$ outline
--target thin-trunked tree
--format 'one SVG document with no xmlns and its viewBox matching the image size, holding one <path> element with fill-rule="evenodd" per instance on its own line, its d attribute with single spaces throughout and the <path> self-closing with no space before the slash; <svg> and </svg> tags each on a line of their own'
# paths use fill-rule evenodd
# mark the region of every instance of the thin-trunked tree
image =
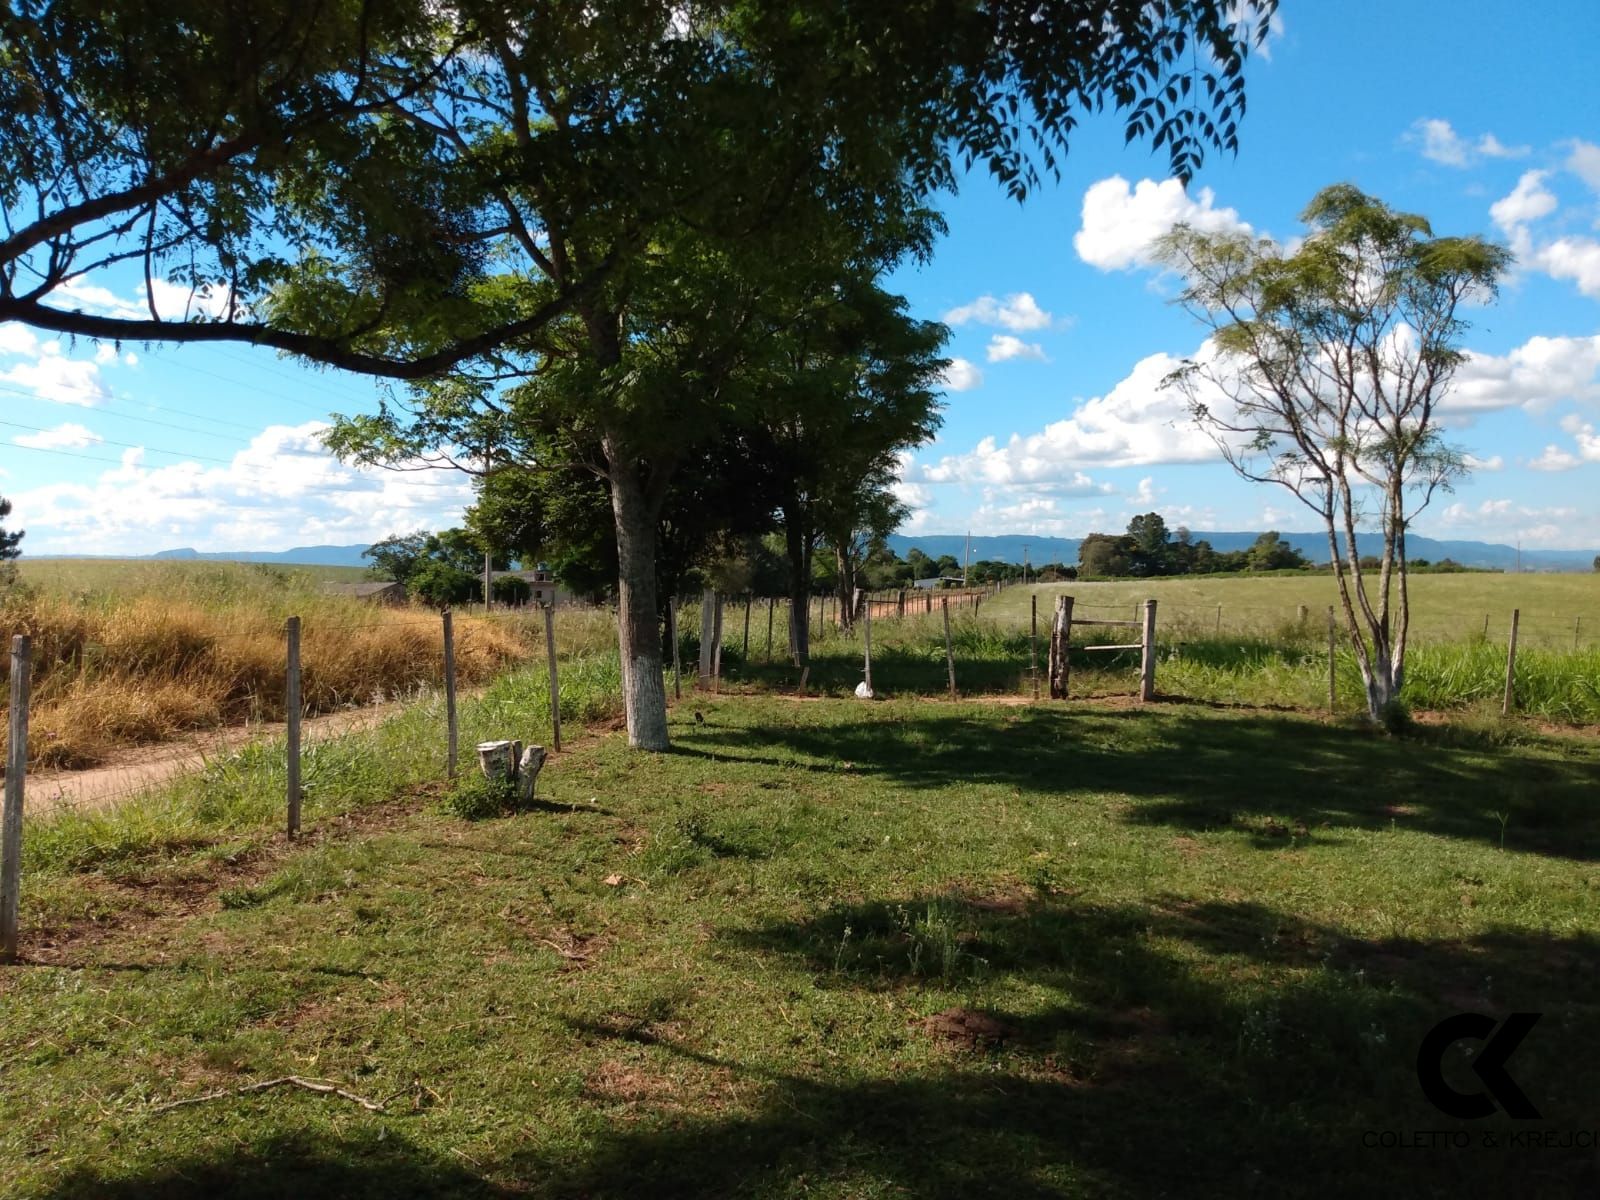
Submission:
<svg viewBox="0 0 1600 1200">
<path fill-rule="evenodd" d="M 1364 682 L 1367 713 L 1375 723 L 1395 719 L 1403 686 L 1410 619 L 1405 536 L 1412 520 L 1466 469 L 1462 455 L 1444 441 L 1439 411 L 1463 357 L 1464 306 L 1492 298 L 1511 257 L 1505 249 L 1476 237 L 1434 237 L 1425 218 L 1393 209 L 1349 185 L 1336 185 L 1319 192 L 1302 217 L 1311 232 L 1293 254 L 1265 239 L 1177 227 L 1162 243 L 1163 260 L 1185 279 L 1180 302 L 1212 330 L 1208 352 L 1184 364 L 1168 381 L 1186 394 L 1194 416 L 1243 478 L 1282 485 L 1317 515 L 1326 531 L 1330 564 L 1350 641 Z M 1357 531 L 1376 524 L 1382 551 L 1376 571 L 1363 567 Z"/>
</svg>

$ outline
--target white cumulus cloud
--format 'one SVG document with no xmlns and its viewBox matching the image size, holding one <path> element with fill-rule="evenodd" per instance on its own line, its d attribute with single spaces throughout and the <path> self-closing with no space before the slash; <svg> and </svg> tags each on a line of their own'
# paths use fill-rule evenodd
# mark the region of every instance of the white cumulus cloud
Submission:
<svg viewBox="0 0 1600 1200">
<path fill-rule="evenodd" d="M 75 449 L 88 447 L 103 442 L 103 438 L 80 424 L 65 423 L 52 429 L 20 434 L 13 439 L 16 445 L 38 449 Z"/>
<path fill-rule="evenodd" d="M 58 342 L 52 341 L 40 343 L 35 340 L 32 361 L 18 363 L 0 371 L 0 382 L 25 390 L 43 399 L 58 403 L 91 408 L 110 399 L 110 393 L 100 377 L 100 366 L 95 362 L 70 358 L 64 355 Z"/>
<path fill-rule="evenodd" d="M 942 316 L 945 323 L 957 326 L 972 323 L 1003 328 L 1016 332 L 1026 332 L 1050 327 L 1054 319 L 1051 314 L 1040 307 L 1031 293 L 1021 292 L 1011 294 L 1000 300 L 991 295 L 984 295 L 970 303 L 950 310 Z"/>
<path fill-rule="evenodd" d="M 1571 172 L 1579 177 L 1593 190 L 1600 193 L 1600 145 L 1579 140 L 1575 140 L 1570 143 L 1570 151 L 1564 165 Z"/>
<path fill-rule="evenodd" d="M 1422 118 L 1413 123 L 1403 140 L 1420 146 L 1420 153 L 1429 160 L 1452 167 L 1466 167 L 1481 158 L 1521 158 L 1531 153 L 1531 146 L 1506 146 L 1492 133 L 1484 133 L 1475 140 L 1461 136 L 1448 120 L 1437 118 Z"/>
<path fill-rule="evenodd" d="M 1440 410 L 1451 417 L 1517 407 L 1537 409 L 1565 399 L 1585 403 L 1600 402 L 1600 335 L 1588 337 L 1560 337 L 1534 336 L 1502 356 L 1469 351 Z"/>
<path fill-rule="evenodd" d="M 1115 467 L 1214 461 L 1219 457 L 1215 444 L 1191 419 L 1185 399 L 1175 390 L 1161 387 L 1166 378 L 1182 361 L 1163 352 L 1145 357 L 1106 394 L 1080 403 L 1071 415 L 1029 435 L 1014 434 L 1003 444 L 993 437 L 983 439 L 969 452 L 946 456 L 923 469 L 922 477 L 935 482 L 958 482 L 1006 485 L 1051 483 L 1100 487 L 1081 472 L 1089 466 Z"/>
<path fill-rule="evenodd" d="M 1026 342 L 1012 335 L 994 335 L 988 345 L 986 351 L 987 360 L 991 363 L 1001 362 L 1013 359 L 1029 359 L 1042 362 L 1048 361 L 1044 351 L 1039 344 Z"/>
<path fill-rule="evenodd" d="M 1528 269 L 1540 270 L 1556 279 L 1571 280 L 1583 294 L 1600 300 L 1600 242 L 1593 238 L 1569 235 L 1541 241 L 1534 236 L 1531 225 L 1553 213 L 1558 206 L 1557 198 L 1544 186 L 1548 171 L 1530 171 L 1523 174 L 1512 192 L 1491 206 L 1490 215 L 1507 235 L 1519 265 Z M 1569 168 L 1587 180 L 1590 173 L 1600 180 L 1600 147 L 1578 142 L 1568 161 Z"/>
<path fill-rule="evenodd" d="M 92 483 L 53 483 L 15 493 L 14 519 L 28 529 L 35 552 L 78 553 L 140 553 L 187 545 L 201 550 L 280 549 L 303 544 L 371 542 L 392 533 L 459 523 L 461 510 L 474 498 L 469 479 L 455 470 L 393 472 L 345 466 L 322 447 L 319 437 L 327 424 L 315 421 L 298 426 L 270 426 L 225 465 L 208 466 L 192 461 L 150 466 L 142 449 L 125 450 L 118 465 L 103 472 Z"/>
<path fill-rule="evenodd" d="M 984 376 L 981 369 L 967 359 L 956 357 L 950 360 L 949 364 L 943 371 L 940 379 L 941 385 L 946 391 L 961 392 L 974 389 L 982 385 Z"/>
<path fill-rule="evenodd" d="M 1159 182 L 1146 178 L 1131 187 L 1123 177 L 1118 174 L 1089 186 L 1082 201 L 1081 224 L 1073 242 L 1080 259 L 1104 271 L 1153 265 L 1152 250 L 1155 241 L 1182 222 L 1204 232 L 1253 233 L 1252 227 L 1231 208 L 1217 208 L 1212 190 L 1203 187 L 1195 197 L 1189 196 L 1182 183 L 1174 178 Z"/>
<path fill-rule="evenodd" d="M 1512 192 L 1492 205 L 1490 211 L 1491 218 L 1508 234 L 1518 227 L 1548 215 L 1558 207 L 1557 198 L 1543 185 L 1550 172 L 1542 170 L 1529 170 L 1522 175 Z"/>
</svg>

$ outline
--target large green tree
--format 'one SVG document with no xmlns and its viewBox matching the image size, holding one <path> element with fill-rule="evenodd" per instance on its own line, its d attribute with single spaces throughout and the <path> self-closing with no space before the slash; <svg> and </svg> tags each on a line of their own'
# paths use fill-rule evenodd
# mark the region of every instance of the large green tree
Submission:
<svg viewBox="0 0 1600 1200">
<path fill-rule="evenodd" d="M 1403 684 L 1409 625 L 1406 534 L 1412 519 L 1465 470 L 1463 457 L 1445 441 L 1438 410 L 1463 359 L 1464 305 L 1492 298 L 1510 259 L 1509 251 L 1476 237 L 1435 237 L 1424 217 L 1397 210 L 1343 183 L 1320 191 L 1302 215 L 1310 234 L 1293 253 L 1263 238 L 1179 227 L 1163 241 L 1163 258 L 1185 278 L 1181 301 L 1211 332 L 1215 356 L 1186 363 L 1170 382 L 1186 391 L 1194 416 L 1241 476 L 1282 486 L 1315 513 L 1326 532 L 1330 562 L 1349 637 L 1365 684 L 1367 712 L 1374 721 L 1386 720 L 1396 709 Z M 1357 547 L 1357 529 L 1374 523 L 1383 550 L 1375 567 L 1367 566 Z"/>
<path fill-rule="evenodd" d="M 343 425 L 334 441 L 348 454 L 422 445 L 419 430 L 487 423 L 530 406 L 563 414 L 599 452 L 616 526 L 621 651 L 630 743 L 657 748 L 667 745 L 656 588 L 656 538 L 663 506 L 685 453 L 719 439 L 746 406 L 752 328 L 823 302 L 847 279 L 884 269 L 918 246 L 925 194 L 954 180 L 960 160 L 980 160 L 1018 196 L 1053 166 L 1081 112 L 1109 103 L 1126 111 L 1129 136 L 1149 136 L 1186 175 L 1204 145 L 1232 146 L 1241 105 L 1244 51 L 1272 3 L 1081 1 L 1073 3 L 775 3 L 750 0 L 668 6 L 640 1 L 511 12 L 492 2 L 457 6 L 473 49 L 444 68 L 439 89 L 391 107 L 442 160 L 443 187 L 477 180 L 474 206 L 501 235 L 497 253 L 468 292 L 502 326 L 571 294 L 567 315 L 498 351 L 485 376 L 515 386 L 480 391 L 474 412 L 432 405 L 407 427 Z M 322 313 L 381 313 L 358 272 L 332 267 L 275 294 L 276 308 L 315 329 Z M 312 191 L 297 202 L 331 224 L 346 208 L 330 176 L 326 203 Z"/>
<path fill-rule="evenodd" d="M 752 383 L 758 399 L 748 436 L 754 453 L 776 480 L 791 583 L 791 652 L 801 665 L 809 658 L 808 598 L 812 584 L 814 551 L 825 542 L 834 552 L 834 584 L 841 598 L 840 612 L 849 623 L 858 567 L 869 547 L 898 527 L 906 512 L 893 493 L 901 454 L 930 440 L 939 426 L 938 378 L 947 361 L 939 355 L 949 332 L 941 325 L 911 318 L 903 298 L 886 292 L 870 279 L 856 279 L 794 317 L 784 313 L 759 335 L 767 350 Z"/>
</svg>

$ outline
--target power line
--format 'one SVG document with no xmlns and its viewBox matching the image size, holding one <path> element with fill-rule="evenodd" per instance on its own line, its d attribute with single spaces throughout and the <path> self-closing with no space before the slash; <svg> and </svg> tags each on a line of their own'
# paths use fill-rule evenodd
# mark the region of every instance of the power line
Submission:
<svg viewBox="0 0 1600 1200">
<path fill-rule="evenodd" d="M 249 440 L 235 435 L 200 429 L 147 417 L 105 409 L 96 411 L 99 416 L 119 420 L 133 421 L 193 434 L 243 444 Z M 21 390 L 0 385 L 0 391 L 29 396 L 33 394 Z M 254 434 L 262 431 L 254 427 L 237 423 L 224 422 L 249 431 Z M 200 415 L 185 413 L 181 410 L 173 410 L 151 405 L 158 411 L 171 412 L 177 415 Z"/>
<path fill-rule="evenodd" d="M 142 444 L 125 443 L 109 439 L 100 438 L 96 434 L 96 444 L 100 444 L 205 461 L 230 466 L 234 465 L 233 460 Z M 0 425 L 37 433 L 47 434 L 53 432 L 49 429 L 4 420 L 0 420 Z M 48 448 L 13 442 L 18 448 L 28 450 L 39 450 Z"/>
<path fill-rule="evenodd" d="M 341 400 L 352 400 L 360 397 L 346 395 L 322 382 L 321 378 L 307 368 L 307 372 L 310 378 L 293 380 L 297 385 L 315 389 Z M 288 383 L 292 380 L 281 372 L 269 371 L 258 363 L 245 356 L 231 354 L 213 347 L 213 352 L 222 357 L 266 374 L 270 374 Z"/>
<path fill-rule="evenodd" d="M 172 358 L 164 360 L 165 364 L 206 376 L 237 387 L 243 387 L 256 391 L 273 399 L 302 408 L 324 418 L 330 414 L 318 407 L 306 401 L 277 392 L 259 385 L 236 379 Z"/>
</svg>

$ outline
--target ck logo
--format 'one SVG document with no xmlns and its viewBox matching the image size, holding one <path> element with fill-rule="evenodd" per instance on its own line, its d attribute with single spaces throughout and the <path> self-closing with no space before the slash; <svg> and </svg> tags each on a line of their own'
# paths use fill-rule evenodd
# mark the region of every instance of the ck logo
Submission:
<svg viewBox="0 0 1600 1200">
<path fill-rule="evenodd" d="M 1506 1071 L 1506 1063 L 1542 1014 L 1520 1012 L 1511 1014 L 1497 1027 L 1494 1018 L 1478 1013 L 1461 1013 L 1444 1019 L 1425 1036 L 1418 1052 L 1417 1073 L 1423 1092 L 1436 1107 L 1449 1116 L 1464 1119 L 1481 1119 L 1492 1115 L 1498 1107 L 1513 1119 L 1536 1120 L 1541 1115 Z M 1443 1069 L 1444 1054 L 1454 1043 L 1466 1039 L 1485 1043 L 1472 1061 L 1471 1068 L 1483 1085 L 1483 1091 L 1460 1093 L 1444 1081 Z"/>
</svg>

